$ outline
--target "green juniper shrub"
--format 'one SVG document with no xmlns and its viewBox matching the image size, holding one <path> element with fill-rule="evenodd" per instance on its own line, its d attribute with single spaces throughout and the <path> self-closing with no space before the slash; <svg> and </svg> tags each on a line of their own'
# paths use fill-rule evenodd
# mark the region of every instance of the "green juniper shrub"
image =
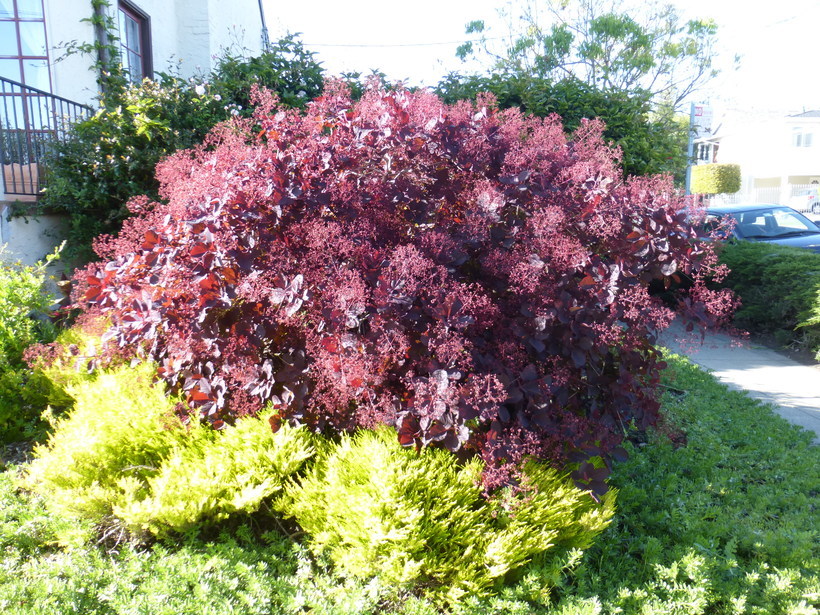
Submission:
<svg viewBox="0 0 820 615">
<path fill-rule="evenodd" d="M 304 431 L 286 429 L 274 435 L 265 417 L 242 419 L 218 433 L 194 421 L 186 426 L 177 415 L 179 400 L 165 395 L 164 386 L 152 384 L 150 364 L 133 368 L 124 367 L 66 387 L 76 404 L 67 417 L 57 420 L 49 443 L 35 449 L 35 458 L 28 472 L 27 482 L 57 513 L 128 531 L 135 536 L 161 536 L 219 522 L 235 512 L 254 513 L 265 499 L 280 490 L 284 479 L 299 468 L 311 454 L 310 440 Z"/>
<path fill-rule="evenodd" d="M 26 364 L 24 358 L 26 349 L 33 344 L 52 342 L 58 331 L 49 318 L 55 299 L 44 287 L 47 277 L 46 266 L 57 258 L 59 249 L 43 262 L 30 266 L 17 263 L 0 263 L 0 443 L 17 441 L 34 435 L 40 413 L 45 407 L 45 394 L 43 384 Z"/>
<path fill-rule="evenodd" d="M 723 283 L 741 297 L 742 305 L 735 315 L 734 324 L 755 333 L 771 333 L 785 345 L 792 345 L 810 350 L 820 361 L 820 255 L 804 249 L 776 245 L 764 242 L 730 242 L 722 247 L 720 258 L 732 271 Z"/>
<path fill-rule="evenodd" d="M 307 476 L 289 488 L 280 503 L 283 513 L 292 516 L 307 533 L 309 543 L 316 553 L 325 553 L 343 575 L 364 579 L 378 577 L 382 583 L 404 591 L 423 589 L 425 595 L 454 604 L 466 595 L 484 595 L 508 574 L 531 560 L 558 559 L 570 549 L 585 549 L 609 521 L 614 511 L 615 492 L 609 491 L 598 505 L 589 494 L 575 487 L 567 476 L 534 461 L 527 463 L 521 492 L 507 489 L 487 501 L 482 495 L 480 480 L 482 462 L 476 458 L 461 465 L 450 452 L 432 449 L 417 452 L 401 447 L 392 429 L 382 428 L 374 432 L 364 431 L 323 448 Z"/>
</svg>

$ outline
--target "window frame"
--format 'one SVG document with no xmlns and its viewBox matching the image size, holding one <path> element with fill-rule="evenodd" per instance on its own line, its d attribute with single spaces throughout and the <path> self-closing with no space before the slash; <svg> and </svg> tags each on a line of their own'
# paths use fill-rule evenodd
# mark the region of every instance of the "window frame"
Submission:
<svg viewBox="0 0 820 615">
<path fill-rule="evenodd" d="M 804 126 L 797 126 L 792 128 L 792 147 L 799 148 L 809 148 L 813 146 L 813 131 Z"/>
<path fill-rule="evenodd" d="M 0 59 L 16 61 L 18 69 L 19 79 L 11 79 L 31 88 L 49 93 L 53 92 L 53 84 L 49 51 L 48 30 L 46 26 L 44 0 L 34 0 L 40 4 L 42 17 L 30 18 L 20 18 L 19 0 L 12 0 L 12 5 L 15 12 L 11 18 L 6 17 L 0 18 L 0 22 L 13 23 L 16 37 L 16 55 L 5 54 Z M 21 32 L 21 23 L 33 23 L 40 24 L 42 28 L 45 55 L 39 55 L 23 54 L 23 42 Z M 26 62 L 44 61 L 46 67 L 47 83 L 34 85 L 26 80 Z M 37 86 L 44 85 L 44 87 Z"/>
<path fill-rule="evenodd" d="M 119 16 L 120 12 L 138 24 L 140 52 L 138 53 L 128 46 L 128 42 L 125 38 L 126 33 L 120 31 L 118 43 L 121 63 L 124 67 L 126 63 L 126 54 L 130 52 L 135 54 L 141 59 L 142 77 L 138 80 L 134 80 L 128 70 L 128 78 L 131 83 L 139 83 L 145 78 L 153 79 L 153 71 L 151 29 L 151 20 L 149 15 L 132 3 L 125 0 L 119 0 L 117 6 L 117 22 L 119 31 Z"/>
</svg>

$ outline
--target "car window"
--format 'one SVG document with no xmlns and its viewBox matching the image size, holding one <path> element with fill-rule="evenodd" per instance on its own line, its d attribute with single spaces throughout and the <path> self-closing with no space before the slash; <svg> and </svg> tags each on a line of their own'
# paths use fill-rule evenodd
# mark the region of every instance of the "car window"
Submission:
<svg viewBox="0 0 820 615">
<path fill-rule="evenodd" d="M 740 237 L 752 239 L 759 238 L 774 238 L 789 234 L 809 232 L 820 232 L 820 228 L 811 221 L 801 214 L 789 208 L 769 208 L 749 211 L 737 212 L 731 214 L 736 221 L 735 233 Z"/>
<path fill-rule="evenodd" d="M 808 220 L 798 218 L 798 217 L 788 210 L 775 210 L 773 213 L 776 224 L 776 227 L 790 231 L 802 231 L 809 230 Z"/>
</svg>

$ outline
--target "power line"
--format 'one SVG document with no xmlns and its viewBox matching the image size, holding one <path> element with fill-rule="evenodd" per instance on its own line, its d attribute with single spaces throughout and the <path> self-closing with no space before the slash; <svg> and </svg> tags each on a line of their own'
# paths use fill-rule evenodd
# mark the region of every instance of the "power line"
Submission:
<svg viewBox="0 0 820 615">
<path fill-rule="evenodd" d="M 420 43 L 377 44 L 338 44 L 316 43 L 302 43 L 306 48 L 317 47 L 352 48 L 391 48 L 439 46 L 468 43 L 477 43 L 494 40 L 500 40 L 506 37 L 494 37 L 492 38 L 469 40 L 462 40 L 442 42 Z"/>
</svg>

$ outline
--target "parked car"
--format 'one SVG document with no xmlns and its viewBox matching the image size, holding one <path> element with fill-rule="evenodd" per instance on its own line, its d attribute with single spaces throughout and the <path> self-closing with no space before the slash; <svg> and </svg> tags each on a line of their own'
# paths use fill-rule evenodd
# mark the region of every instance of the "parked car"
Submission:
<svg viewBox="0 0 820 615">
<path fill-rule="evenodd" d="M 799 189 L 797 193 L 790 198 L 787 205 L 800 212 L 809 212 L 815 214 L 820 214 L 820 188 Z"/>
<path fill-rule="evenodd" d="M 820 253 L 820 227 L 797 211 L 787 206 L 770 204 L 749 204 L 745 205 L 729 205 L 711 206 L 707 208 L 704 223 L 704 235 L 716 228 L 723 218 L 730 216 L 735 221 L 730 235 L 740 240 L 762 241 L 795 247 L 804 248 Z"/>
</svg>

